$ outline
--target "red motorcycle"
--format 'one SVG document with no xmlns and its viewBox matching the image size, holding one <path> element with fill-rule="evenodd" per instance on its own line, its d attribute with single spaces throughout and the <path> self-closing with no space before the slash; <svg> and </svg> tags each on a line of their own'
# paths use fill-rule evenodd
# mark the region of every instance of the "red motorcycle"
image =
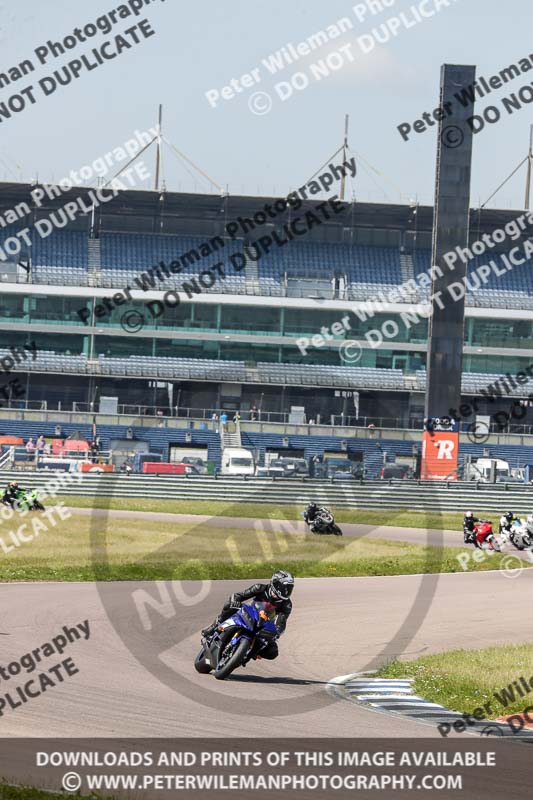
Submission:
<svg viewBox="0 0 533 800">
<path fill-rule="evenodd" d="M 501 552 L 501 547 L 493 531 L 492 522 L 487 520 L 482 520 L 474 525 L 474 532 L 477 545 L 482 549 L 486 549 L 493 550 L 497 552 Z"/>
</svg>

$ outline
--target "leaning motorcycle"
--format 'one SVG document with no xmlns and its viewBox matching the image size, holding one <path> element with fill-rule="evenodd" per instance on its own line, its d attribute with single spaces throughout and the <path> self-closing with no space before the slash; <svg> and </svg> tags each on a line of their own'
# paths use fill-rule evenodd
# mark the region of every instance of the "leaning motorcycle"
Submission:
<svg viewBox="0 0 533 800">
<path fill-rule="evenodd" d="M 529 531 L 525 523 L 521 520 L 515 520 L 512 525 L 510 531 L 502 533 L 502 538 L 505 543 L 509 541 L 517 549 L 521 551 L 533 549 L 533 540 Z"/>
<path fill-rule="evenodd" d="M 256 601 L 249 604 L 244 604 L 229 618 L 219 624 L 213 634 L 203 641 L 202 648 L 196 657 L 194 665 L 198 672 L 206 674 L 213 671 L 214 677 L 219 680 L 225 679 L 237 668 L 246 664 L 250 660 L 261 656 L 261 650 L 279 635 L 274 621 L 278 613 L 272 603 Z"/>
<path fill-rule="evenodd" d="M 334 521 L 333 515 L 327 508 L 322 508 L 314 518 L 310 521 L 306 518 L 306 514 L 304 511 L 302 515 L 311 532 L 318 535 L 342 535 L 342 532 L 340 528 Z"/>
<path fill-rule="evenodd" d="M 493 550 L 497 552 L 501 552 L 501 547 L 493 531 L 492 522 L 487 520 L 482 520 L 474 525 L 474 533 L 478 545 L 481 549 L 488 550 Z"/>
<path fill-rule="evenodd" d="M 44 511 L 45 509 L 38 498 L 38 491 L 34 489 L 35 490 L 21 490 L 17 492 L 16 498 L 15 502 L 19 509 L 30 511 L 37 510 Z"/>
</svg>

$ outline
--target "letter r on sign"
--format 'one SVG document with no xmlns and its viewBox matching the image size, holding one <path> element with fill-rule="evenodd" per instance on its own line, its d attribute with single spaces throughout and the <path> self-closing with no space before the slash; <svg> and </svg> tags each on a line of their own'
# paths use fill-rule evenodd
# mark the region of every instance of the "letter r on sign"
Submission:
<svg viewBox="0 0 533 800">
<path fill-rule="evenodd" d="M 455 442 L 452 440 L 439 440 L 434 443 L 438 450 L 437 458 L 440 460 L 446 459 L 451 461 L 453 458 L 453 454 L 455 447 Z"/>
</svg>

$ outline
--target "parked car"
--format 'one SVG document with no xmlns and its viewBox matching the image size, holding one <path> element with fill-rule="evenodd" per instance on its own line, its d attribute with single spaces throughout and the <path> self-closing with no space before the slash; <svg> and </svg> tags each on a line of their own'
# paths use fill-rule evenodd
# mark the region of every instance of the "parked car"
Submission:
<svg viewBox="0 0 533 800">
<path fill-rule="evenodd" d="M 353 472 L 344 472 L 338 471 L 332 476 L 332 480 L 337 481 L 353 481 L 357 480 L 357 479 Z"/>
<path fill-rule="evenodd" d="M 280 467 L 274 467 L 272 465 L 268 466 L 258 466 L 256 469 L 256 477 L 272 477 L 281 478 L 285 477 L 285 470 Z"/>
<path fill-rule="evenodd" d="M 188 464 L 195 468 L 196 472 L 199 474 L 207 474 L 208 471 L 207 466 L 202 458 L 198 457 L 192 457 L 186 456 L 179 461 L 183 464 Z"/>
<path fill-rule="evenodd" d="M 280 457 L 282 458 L 275 459 L 270 462 L 270 467 L 284 470 L 285 477 L 302 476 L 307 476 L 309 473 L 307 459 L 300 458 Z"/>
</svg>

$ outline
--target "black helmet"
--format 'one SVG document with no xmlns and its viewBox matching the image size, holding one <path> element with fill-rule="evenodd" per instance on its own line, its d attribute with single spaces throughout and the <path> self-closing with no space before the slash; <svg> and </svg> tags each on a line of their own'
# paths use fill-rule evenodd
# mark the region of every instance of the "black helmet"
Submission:
<svg viewBox="0 0 533 800">
<path fill-rule="evenodd" d="M 279 570 L 273 574 L 268 591 L 270 598 L 277 601 L 281 600 L 285 600 L 289 598 L 294 588 L 294 578 L 291 573 L 283 570 Z"/>
<path fill-rule="evenodd" d="M 504 515 L 505 519 L 510 522 L 511 521 L 513 520 L 514 516 L 512 512 L 508 511 L 504 513 Z"/>
</svg>

